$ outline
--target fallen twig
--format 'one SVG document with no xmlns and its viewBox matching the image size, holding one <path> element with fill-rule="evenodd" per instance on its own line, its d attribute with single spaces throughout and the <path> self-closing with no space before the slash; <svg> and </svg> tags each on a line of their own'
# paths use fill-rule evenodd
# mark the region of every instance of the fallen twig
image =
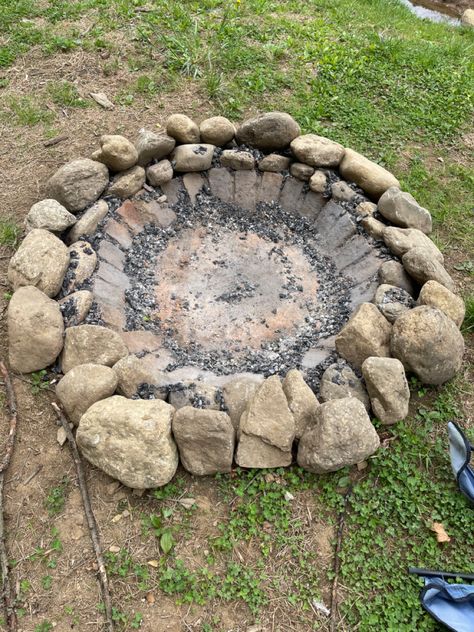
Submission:
<svg viewBox="0 0 474 632">
<path fill-rule="evenodd" d="M 331 593 L 330 614 L 330 632 L 335 632 L 337 629 L 337 623 L 336 619 L 338 612 L 337 597 L 339 573 L 340 571 L 340 553 L 342 545 L 342 538 L 343 534 L 348 501 L 352 491 L 352 486 L 350 486 L 344 494 L 344 502 L 343 507 L 339 515 L 337 537 L 334 555 L 333 571 L 334 575 Z"/>
<path fill-rule="evenodd" d="M 17 409 L 15 395 L 10 375 L 4 363 L 0 361 L 0 372 L 3 378 L 7 397 L 7 401 L 10 414 L 10 425 L 9 434 L 6 442 L 5 451 L 0 466 L 0 569 L 2 577 L 1 588 L 1 594 L 4 608 L 6 625 L 9 632 L 17 632 L 17 619 L 14 606 L 15 602 L 14 588 L 10 580 L 8 557 L 6 546 L 6 537 L 4 525 L 3 506 L 3 500 L 4 482 L 5 474 L 9 465 L 15 441 L 17 425 Z"/>
<path fill-rule="evenodd" d="M 48 147 L 53 146 L 62 142 L 69 139 L 67 138 L 70 138 L 66 135 L 61 135 L 43 142 L 43 147 Z"/>
<path fill-rule="evenodd" d="M 106 620 L 106 631 L 112 632 L 114 628 L 111 600 L 108 579 L 104 561 L 98 528 L 92 508 L 89 495 L 82 463 L 74 436 L 70 428 L 68 421 L 57 404 L 51 403 L 66 434 L 73 459 L 75 464 L 79 486 L 82 498 L 84 510 L 95 555 L 98 566 L 99 576 L 99 580 L 104 608 L 104 612 Z"/>
</svg>

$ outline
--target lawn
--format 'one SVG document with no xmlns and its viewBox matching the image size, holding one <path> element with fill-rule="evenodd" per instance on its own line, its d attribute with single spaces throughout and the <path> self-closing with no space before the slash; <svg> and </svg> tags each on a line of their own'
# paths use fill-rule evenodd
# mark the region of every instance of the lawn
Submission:
<svg viewBox="0 0 474 632">
<path fill-rule="evenodd" d="M 2 273 L 20 237 L 22 221 L 30 205 L 40 198 L 45 179 L 64 161 L 92 152 L 100 134 L 117 132 L 133 138 L 141 126 L 157 129 L 171 112 L 183 111 L 198 120 L 219 113 L 238 121 L 252 113 L 273 109 L 291 112 L 306 132 L 315 131 L 362 152 L 386 166 L 434 217 L 434 237 L 469 308 L 464 329 L 467 349 L 464 371 L 448 385 L 429 389 L 413 380 L 411 410 L 408 420 L 381 430 L 382 447 L 364 470 L 355 469 L 320 478 L 293 468 L 274 472 L 252 471 L 198 481 L 183 473 L 165 488 L 141 497 L 110 487 L 110 480 L 93 469 L 88 472 L 94 504 L 106 549 L 118 629 L 223 631 L 330 630 L 320 605 L 330 603 L 334 543 L 340 514 L 346 501 L 338 595 L 337 631 L 433 632 L 437 627 L 422 611 L 418 601 L 420 581 L 406 575 L 408 565 L 474 572 L 472 511 L 455 489 L 446 448 L 446 421 L 456 419 L 474 434 L 473 344 L 474 340 L 474 185 L 473 156 L 474 30 L 418 20 L 396 0 L 210 0 L 177 2 L 173 0 L 0 0 L 0 172 L 2 179 L 0 242 Z M 9 546 L 14 559 L 21 630 L 39 632 L 55 629 L 101 630 L 100 607 L 87 533 L 80 533 L 81 509 L 68 452 L 59 448 L 49 404 L 52 375 L 34 375 L 28 383 L 15 380 L 20 402 L 20 434 L 7 507 Z M 112 111 L 102 110 L 89 95 L 102 90 L 116 106 Z M 441 522 L 452 540 L 440 546 L 430 528 L 433 522 Z M 45 148 L 45 141 L 67 135 L 63 142 Z M 9 296 L 6 283 L 3 292 L 2 311 Z"/>
</svg>

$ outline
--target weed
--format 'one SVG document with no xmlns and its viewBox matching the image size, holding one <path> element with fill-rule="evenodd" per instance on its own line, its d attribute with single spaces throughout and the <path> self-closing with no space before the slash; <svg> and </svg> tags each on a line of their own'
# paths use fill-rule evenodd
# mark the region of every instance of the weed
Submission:
<svg viewBox="0 0 474 632">
<path fill-rule="evenodd" d="M 21 234 L 21 229 L 14 221 L 10 220 L 0 220 L 0 245 L 15 248 L 17 244 Z"/>
<path fill-rule="evenodd" d="M 32 98 L 27 96 L 21 97 L 10 97 L 5 100 L 7 111 L 2 111 L 2 118 L 10 120 L 13 114 L 13 121 L 16 125 L 25 126 L 33 126 L 42 123 L 51 123 L 54 117 L 52 112 L 37 105 L 37 101 Z"/>
<path fill-rule="evenodd" d="M 462 327 L 463 333 L 474 333 L 474 294 L 465 298 L 465 303 L 466 311 L 464 321 Z"/>
<path fill-rule="evenodd" d="M 35 632 L 48 632 L 53 629 L 53 625 L 51 622 L 47 621 L 43 621 L 42 623 L 35 626 L 34 631 Z"/>
<path fill-rule="evenodd" d="M 46 590 L 50 590 L 52 586 L 52 583 L 53 579 L 51 575 L 47 575 L 42 577 L 41 582 L 42 587 Z"/>
<path fill-rule="evenodd" d="M 50 384 L 48 376 L 47 371 L 43 369 L 37 372 L 30 373 L 30 377 L 31 391 L 35 396 L 43 390 L 48 389 Z"/>
<path fill-rule="evenodd" d="M 49 491 L 45 501 L 45 505 L 48 512 L 50 516 L 57 515 L 63 511 L 66 499 L 66 494 L 68 489 L 69 483 L 69 479 L 64 476 L 59 485 L 52 487 Z"/>
<path fill-rule="evenodd" d="M 61 82 L 51 82 L 48 86 L 48 92 L 55 104 L 62 107 L 79 107 L 81 108 L 88 107 L 89 103 L 80 96 L 76 86 L 68 81 L 63 81 Z"/>
</svg>

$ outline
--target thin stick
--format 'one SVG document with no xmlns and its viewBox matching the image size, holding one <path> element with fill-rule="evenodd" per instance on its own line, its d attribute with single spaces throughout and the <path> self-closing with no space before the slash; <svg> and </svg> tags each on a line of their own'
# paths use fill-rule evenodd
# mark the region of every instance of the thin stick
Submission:
<svg viewBox="0 0 474 632">
<path fill-rule="evenodd" d="M 0 568 L 2 577 L 1 588 L 1 595 L 4 609 L 7 628 L 8 632 L 16 632 L 18 628 L 16 614 L 14 606 L 15 602 L 15 593 L 10 579 L 8 557 L 6 545 L 6 537 L 3 512 L 4 508 L 4 500 L 3 498 L 5 474 L 9 465 L 13 451 L 15 441 L 17 425 L 17 408 L 15 395 L 10 375 L 4 363 L 0 361 L 0 372 L 4 380 L 4 382 L 10 416 L 10 425 L 9 434 L 6 442 L 5 451 L 0 466 Z"/>
<path fill-rule="evenodd" d="M 99 570 L 99 580 L 104 608 L 104 612 L 106 620 L 106 631 L 113 632 L 114 626 L 112 615 L 112 607 L 108 580 L 97 524 L 93 513 L 87 486 L 81 459 L 74 436 L 69 426 L 68 421 L 58 406 L 54 403 L 51 403 L 54 409 L 67 437 L 72 456 L 76 467 L 77 476 L 90 535 Z"/>
<path fill-rule="evenodd" d="M 338 583 L 340 568 L 340 553 L 342 545 L 342 538 L 343 534 L 348 501 L 353 488 L 350 485 L 344 496 L 344 504 L 339 516 L 337 537 L 334 555 L 333 571 L 334 575 L 331 594 L 330 613 L 330 632 L 336 632 L 337 628 L 337 623 L 336 619 L 338 611 L 337 600 Z"/>
</svg>

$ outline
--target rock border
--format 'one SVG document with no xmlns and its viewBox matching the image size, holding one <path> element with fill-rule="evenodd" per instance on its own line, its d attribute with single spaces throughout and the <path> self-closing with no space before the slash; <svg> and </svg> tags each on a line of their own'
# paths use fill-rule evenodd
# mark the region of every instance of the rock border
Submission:
<svg viewBox="0 0 474 632">
<path fill-rule="evenodd" d="M 11 369 L 23 373 L 45 369 L 61 357 L 62 377 L 55 392 L 71 420 L 78 426 L 77 439 L 85 458 L 128 486 L 141 489 L 166 485 L 178 467 L 178 454 L 185 469 L 198 476 L 230 471 L 234 461 L 241 467 L 278 467 L 292 464 L 296 439 L 298 464 L 313 472 L 328 472 L 363 461 L 376 451 L 380 441 L 368 414 L 370 407 L 382 424 L 392 424 L 408 415 L 409 391 L 406 372 L 429 384 L 443 384 L 461 368 L 464 344 L 459 328 L 464 316 L 464 304 L 443 264 L 443 255 L 427 235 L 432 231 L 431 217 L 386 169 L 351 149 L 316 134 L 302 134 L 299 125 L 288 113 L 270 112 L 245 120 L 239 127 L 219 115 L 198 124 L 184 114 L 172 114 L 161 134 L 141 129 L 135 144 L 120 135 L 104 135 L 92 157 L 71 161 L 54 173 L 46 186 L 48 198 L 34 204 L 26 219 L 27 235 L 10 261 L 8 277 L 14 291 L 8 309 L 9 353 Z M 173 221 L 172 204 L 178 193 L 175 174 L 180 174 L 191 200 L 199 193 L 204 173 L 220 200 L 229 201 L 229 185 L 243 208 L 255 206 L 255 178 L 269 201 L 280 194 L 285 177 L 303 183 L 314 202 L 307 215 L 312 222 L 322 209 L 321 198 L 330 198 L 342 204 L 356 200 L 359 225 L 372 238 L 385 244 L 395 258 L 379 266 L 379 284 L 371 303 L 363 295 L 348 322 L 334 338 L 338 359 L 325 372 L 321 379 L 320 403 L 295 367 L 284 378 L 247 376 L 227 381 L 221 390 L 209 384 L 189 382 L 167 396 L 160 384 L 148 384 L 146 371 L 115 331 L 98 325 L 81 324 L 94 305 L 91 291 L 74 288 L 94 273 L 98 256 L 88 239 L 106 220 L 110 209 L 103 194 L 124 200 L 156 186 L 162 190 L 161 205 L 153 220 L 164 228 Z M 118 244 L 131 239 L 111 217 L 107 225 Z M 126 221 L 132 232 L 145 221 L 129 211 Z M 289 186 L 291 197 L 301 194 L 301 184 Z M 326 222 L 336 224 L 339 216 L 329 213 Z M 330 179 L 335 169 L 344 180 Z M 359 244 L 355 237 L 351 247 L 356 254 Z M 109 257 L 120 256 L 110 248 Z"/>
</svg>

